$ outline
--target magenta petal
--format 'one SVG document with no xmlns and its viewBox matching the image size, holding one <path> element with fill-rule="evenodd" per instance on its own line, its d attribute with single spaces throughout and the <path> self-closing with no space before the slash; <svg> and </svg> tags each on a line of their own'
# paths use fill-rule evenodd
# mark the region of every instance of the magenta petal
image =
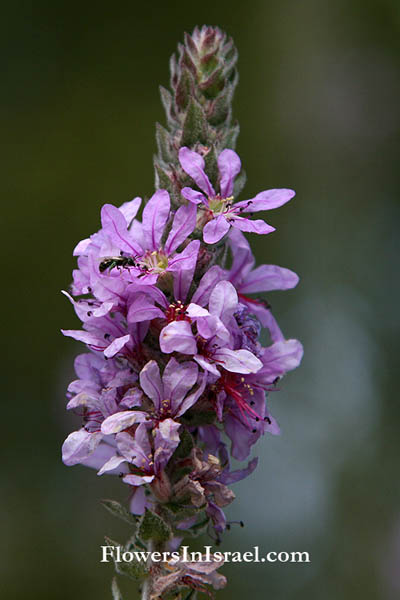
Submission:
<svg viewBox="0 0 400 600">
<path fill-rule="evenodd" d="M 210 295 L 216 284 L 220 281 L 226 278 L 225 272 L 218 265 L 214 265 L 205 273 L 199 283 L 198 287 L 194 293 L 192 298 L 192 302 L 201 306 L 205 306 L 208 304 Z"/>
<path fill-rule="evenodd" d="M 299 280 L 299 278 L 296 273 L 288 269 L 273 265 L 261 265 L 248 274 L 240 287 L 240 292 L 244 294 L 255 293 L 263 291 L 284 290 L 290 289 L 296 286 Z"/>
<path fill-rule="evenodd" d="M 142 219 L 142 226 L 146 247 L 147 249 L 154 250 L 158 250 L 160 246 L 161 240 L 165 225 L 168 219 L 170 210 L 170 200 L 168 192 L 162 189 L 157 191 L 156 191 L 144 207 Z"/>
<path fill-rule="evenodd" d="M 164 397 L 170 399 L 173 408 L 179 405 L 187 393 L 196 383 L 198 375 L 198 368 L 196 363 L 189 361 L 180 364 L 173 358 L 171 358 L 165 368 L 162 379 L 164 387 Z"/>
<path fill-rule="evenodd" d="M 272 189 L 270 190 L 262 191 L 253 198 L 249 200 L 242 201 L 235 204 L 235 208 L 243 208 L 245 212 L 255 212 L 273 209 L 281 206 L 295 196 L 295 192 L 290 189 Z"/>
<path fill-rule="evenodd" d="M 155 430 L 155 448 L 154 459 L 157 470 L 157 472 L 165 467 L 178 445 L 179 445 L 180 439 L 178 431 L 181 426 L 182 425 L 170 418 L 167 418 L 159 423 L 158 427 Z"/>
<path fill-rule="evenodd" d="M 220 180 L 220 187 L 221 197 L 226 198 L 232 196 L 235 177 L 240 173 L 241 167 L 241 162 L 239 156 L 232 149 L 225 149 L 220 154 L 217 161 L 221 179 Z"/>
<path fill-rule="evenodd" d="M 187 321 L 175 321 L 164 327 L 160 334 L 160 347 L 163 353 L 171 353 L 175 351 L 185 354 L 195 354 L 197 351 L 197 344 L 190 325 Z"/>
<path fill-rule="evenodd" d="M 93 453 L 88 456 L 81 464 L 88 467 L 93 468 L 97 470 L 101 468 L 112 456 L 115 456 L 116 450 L 115 446 L 113 446 L 105 441 L 104 442 L 104 438 L 96 448 Z M 128 473 L 128 468 L 126 463 L 122 464 L 121 462 L 120 468 L 115 471 L 108 472 L 111 474 L 116 475 L 121 472 Z"/>
<path fill-rule="evenodd" d="M 83 330 L 61 330 L 64 335 L 92 346 L 98 346 L 102 348 L 105 346 L 104 341 L 99 334 L 90 332 Z"/>
<path fill-rule="evenodd" d="M 91 243 L 91 238 L 86 238 L 88 239 L 81 240 L 76 246 L 73 251 L 73 256 L 79 256 L 85 254 L 87 250 Z"/>
<path fill-rule="evenodd" d="M 182 168 L 196 183 L 201 190 L 209 197 L 215 196 L 215 192 L 204 170 L 205 166 L 205 162 L 201 155 L 193 151 L 186 147 L 182 147 L 179 151 L 179 160 Z"/>
<path fill-rule="evenodd" d="M 148 295 L 139 293 L 130 304 L 127 319 L 129 323 L 133 323 L 140 322 L 157 318 L 164 318 L 164 314 L 159 308 L 154 305 L 154 301 Z"/>
<path fill-rule="evenodd" d="M 196 391 L 184 398 L 182 402 L 176 415 L 176 418 L 182 416 L 189 408 L 195 404 L 203 392 L 205 388 L 207 381 L 207 374 L 203 373 L 200 380 L 200 384 Z"/>
<path fill-rule="evenodd" d="M 107 358 L 112 358 L 130 341 L 131 337 L 129 333 L 128 335 L 122 336 L 115 339 L 114 340 L 104 351 L 104 356 Z"/>
<path fill-rule="evenodd" d="M 219 215 L 208 222 L 205 226 L 203 230 L 203 237 L 204 241 L 208 244 L 213 244 L 217 242 L 224 237 L 224 235 L 228 232 L 230 228 L 230 224 L 224 215 Z"/>
<path fill-rule="evenodd" d="M 246 218 L 234 216 L 232 217 L 230 222 L 232 226 L 242 231 L 255 233 L 260 234 L 268 234 L 276 230 L 275 228 L 269 225 L 262 220 L 251 220 Z"/>
<path fill-rule="evenodd" d="M 143 253 L 141 247 L 132 240 L 127 228 L 127 224 L 126 219 L 122 212 L 114 206 L 110 204 L 105 204 L 101 210 L 101 219 L 103 230 L 110 238 L 115 245 L 121 250 L 130 253 L 139 254 Z"/>
<path fill-rule="evenodd" d="M 214 354 L 214 360 L 228 371 L 245 374 L 258 372 L 262 368 L 263 364 L 256 356 L 247 350 L 243 349 L 237 350 L 231 350 L 227 348 L 219 348 Z"/>
<path fill-rule="evenodd" d="M 165 250 L 168 255 L 172 254 L 188 237 L 192 233 L 196 226 L 196 220 L 197 208 L 192 204 L 180 207 L 177 211 L 174 218 L 171 230 L 165 245 Z"/>
<path fill-rule="evenodd" d="M 144 514 L 147 504 L 147 500 L 144 489 L 143 487 L 138 487 L 133 493 L 131 498 L 129 507 L 131 512 L 136 515 L 140 515 Z"/>
<path fill-rule="evenodd" d="M 196 304 L 192 303 L 191 303 L 187 306 L 186 310 L 186 314 L 192 319 L 194 319 L 200 317 L 206 317 L 210 315 L 209 311 L 206 309 Z"/>
<path fill-rule="evenodd" d="M 266 348 L 262 356 L 263 367 L 260 373 L 263 375 L 269 374 L 271 378 L 284 375 L 288 371 L 292 370 L 298 367 L 301 361 L 303 354 L 303 348 L 301 343 L 298 340 L 292 339 L 277 342 Z"/>
<path fill-rule="evenodd" d="M 143 368 L 140 373 L 140 384 L 143 390 L 152 401 L 156 409 L 159 410 L 161 406 L 161 403 L 164 398 L 164 394 L 163 385 L 161 380 L 159 367 L 155 361 L 151 359 Z"/>
<path fill-rule="evenodd" d="M 123 478 L 123 482 L 133 486 L 140 486 L 144 485 L 153 481 L 155 477 L 154 475 L 146 476 L 142 476 L 130 474 L 129 475 L 125 475 Z"/>
<path fill-rule="evenodd" d="M 90 433 L 83 428 L 71 433 L 66 439 L 62 447 L 62 458 L 65 465 L 71 466 L 82 462 L 94 451 L 102 439 L 102 435 L 100 432 Z"/>
<path fill-rule="evenodd" d="M 209 303 L 209 310 L 211 314 L 220 318 L 224 325 L 228 323 L 237 308 L 238 302 L 238 295 L 233 285 L 228 281 L 220 281 L 215 287 L 210 296 Z"/>
<path fill-rule="evenodd" d="M 139 209 L 142 201 L 140 197 L 135 197 L 133 200 L 126 202 L 119 207 L 120 212 L 124 215 L 128 227 L 136 216 Z"/>
<path fill-rule="evenodd" d="M 105 473 L 112 471 L 118 468 L 123 462 L 127 462 L 125 458 L 120 456 L 114 455 L 101 467 L 97 474 L 98 475 L 100 476 Z"/>
<path fill-rule="evenodd" d="M 195 263 L 192 268 L 183 270 L 175 271 L 173 275 L 174 277 L 173 288 L 175 299 L 180 301 L 185 302 L 188 293 L 193 279 L 193 275 L 195 267 Z"/>
<path fill-rule="evenodd" d="M 225 484 L 225 485 L 229 485 L 233 483 L 237 482 L 247 477 L 254 471 L 257 466 L 258 462 L 258 458 L 256 457 L 249 462 L 246 468 L 240 469 L 230 472 L 224 471 L 220 477 L 219 480 Z"/>
<path fill-rule="evenodd" d="M 197 261 L 198 252 L 200 247 L 200 240 L 192 240 L 181 253 L 175 254 L 173 258 L 169 260 L 168 267 L 167 271 L 174 271 L 187 270 L 194 269 Z"/>
<path fill-rule="evenodd" d="M 101 426 L 101 430 L 104 435 L 109 435 L 114 434 L 127 429 L 134 424 L 141 423 L 146 420 L 146 413 L 139 411 L 131 410 L 119 412 L 112 415 L 106 418 L 103 422 Z"/>
<path fill-rule="evenodd" d="M 195 354 L 194 359 L 204 370 L 209 372 L 216 376 L 216 377 L 220 377 L 221 374 L 214 364 L 204 357 L 200 355 L 196 355 Z"/>
<path fill-rule="evenodd" d="M 203 193 L 192 189 L 192 188 L 188 187 L 184 187 L 181 191 L 182 196 L 187 200 L 195 205 L 203 203 L 208 206 L 208 202 L 207 198 L 203 195 Z"/>
<path fill-rule="evenodd" d="M 232 254 L 233 260 L 229 275 L 229 279 L 233 284 L 238 286 L 240 283 L 252 269 L 255 263 L 255 259 L 253 255 L 249 244 L 247 240 L 240 230 L 236 228 L 231 228 L 229 235 L 229 242 Z"/>
</svg>

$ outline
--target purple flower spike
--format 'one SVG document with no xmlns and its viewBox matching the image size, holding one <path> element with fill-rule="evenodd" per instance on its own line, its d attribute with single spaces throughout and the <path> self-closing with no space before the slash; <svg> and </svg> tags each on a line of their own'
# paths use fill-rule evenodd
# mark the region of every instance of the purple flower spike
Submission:
<svg viewBox="0 0 400 600">
<path fill-rule="evenodd" d="M 220 178 L 220 192 L 216 193 L 205 172 L 205 163 L 202 156 L 186 147 L 182 147 L 179 152 L 179 160 L 182 168 L 195 182 L 202 192 L 185 187 L 181 190 L 182 196 L 190 202 L 196 204 L 203 204 L 203 238 L 206 243 L 213 244 L 219 241 L 229 230 L 231 226 L 242 231 L 263 234 L 269 234 L 276 229 L 261 220 L 253 220 L 243 217 L 243 213 L 252 213 L 272 209 L 281 206 L 292 198 L 296 193 L 291 189 L 273 189 L 261 192 L 251 199 L 235 203 L 233 196 L 234 181 L 241 169 L 241 162 L 239 156 L 232 150 L 226 149 L 221 152 L 218 158 L 218 166 Z"/>
<path fill-rule="evenodd" d="M 257 265 L 244 232 L 267 234 L 275 230 L 263 220 L 252 218 L 253 213 L 277 208 L 295 196 L 291 189 L 264 190 L 248 200 L 235 201 L 240 186 L 241 160 L 234 150 L 223 146 L 234 143 L 235 130 L 230 104 L 236 80 L 233 42 L 216 28 L 203 27 L 192 32 L 171 62 L 171 92 L 163 90 L 163 100 L 168 113 L 166 127 L 157 128 L 158 155 L 154 159 L 156 188 L 139 213 L 142 198 L 136 197 L 118 207 L 106 203 L 101 210 L 101 229 L 75 246 L 77 264 L 69 292 L 64 292 L 82 325 L 62 330 L 63 334 L 85 344 L 86 352 L 75 359 L 76 378 L 67 388 L 67 409 L 81 419 L 76 431 L 69 434 L 62 447 L 62 461 L 67 465 L 81 464 L 96 470 L 99 476 L 117 475 L 124 484 L 129 509 L 137 518 L 138 533 L 123 548 L 178 551 L 184 536 L 207 531 L 217 543 L 228 524 L 224 510 L 236 497 L 230 486 L 254 473 L 258 459 L 249 457 L 255 443 L 266 434 L 279 435 L 281 429 L 269 409 L 281 378 L 301 363 L 303 348 L 298 340 L 285 339 L 263 294 L 295 287 L 300 279 L 292 270 L 269 264 Z M 143 562 L 136 574 L 141 581 L 143 598 L 202 595 L 224 586 L 226 578 L 216 572 L 220 563 L 211 555 L 206 562 L 188 562 L 179 559 Z M 128 522 L 136 521 L 115 501 L 105 501 L 105 507 Z M 116 578 L 112 585 L 113 598 L 121 597 Z M 232 459 L 246 462 L 233 470 Z M 269 337 L 262 334 L 263 326 L 269 330 Z"/>
</svg>

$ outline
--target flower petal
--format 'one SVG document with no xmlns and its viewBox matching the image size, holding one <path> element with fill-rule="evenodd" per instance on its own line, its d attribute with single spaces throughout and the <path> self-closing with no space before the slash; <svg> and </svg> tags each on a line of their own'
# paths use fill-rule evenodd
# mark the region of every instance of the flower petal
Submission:
<svg viewBox="0 0 400 600">
<path fill-rule="evenodd" d="M 165 245 L 165 250 L 168 255 L 172 254 L 187 238 L 192 233 L 196 226 L 196 219 L 197 209 L 193 204 L 189 204 L 186 206 L 181 206 L 177 211 L 174 218 L 171 230 Z"/>
<path fill-rule="evenodd" d="M 244 294 L 253 293 L 264 291 L 283 290 L 291 289 L 296 286 L 299 280 L 298 275 L 291 270 L 274 265 L 261 265 L 249 273 L 244 280 L 240 288 L 240 292 Z"/>
<path fill-rule="evenodd" d="M 220 281 L 215 287 L 210 296 L 209 303 L 209 310 L 212 315 L 219 317 L 224 324 L 227 324 L 232 317 L 238 305 L 238 295 L 233 285 L 228 281 Z"/>
<path fill-rule="evenodd" d="M 244 349 L 236 350 L 231 350 L 227 348 L 220 348 L 214 352 L 213 359 L 219 364 L 229 371 L 232 372 L 245 374 L 258 372 L 262 368 L 263 364 L 256 356 L 249 351 Z"/>
<path fill-rule="evenodd" d="M 164 314 L 159 308 L 154 305 L 154 301 L 146 294 L 140 294 L 140 293 L 135 296 L 133 300 L 130 304 L 127 317 L 129 323 L 143 322 L 141 321 L 151 320 L 155 318 L 164 318 Z"/>
<path fill-rule="evenodd" d="M 145 422 L 148 414 L 140 411 L 130 410 L 126 411 L 115 413 L 104 420 L 101 426 L 101 430 L 104 435 L 108 435 L 117 433 L 124 430 L 128 428 L 134 424 Z"/>
<path fill-rule="evenodd" d="M 161 189 L 156 191 L 144 207 L 142 219 L 142 226 L 146 247 L 147 249 L 154 250 L 158 250 L 160 246 L 161 240 L 165 225 L 168 219 L 170 211 L 170 200 L 168 192 L 165 190 Z"/>
<path fill-rule="evenodd" d="M 185 398 L 181 404 L 177 413 L 176 417 L 182 416 L 189 408 L 195 404 L 203 392 L 205 388 L 207 381 L 207 374 L 203 373 L 200 380 L 200 384 L 196 391 L 191 394 Z"/>
<path fill-rule="evenodd" d="M 185 354 L 195 354 L 197 351 L 197 344 L 190 325 L 187 321 L 174 321 L 164 327 L 160 334 L 160 347 L 162 352 L 167 353 L 171 353 L 175 351 Z"/>
<path fill-rule="evenodd" d="M 180 442 L 178 431 L 181 426 L 181 424 L 169 418 L 160 422 L 155 431 L 155 448 L 154 459 L 157 472 L 165 467 Z"/>
<path fill-rule="evenodd" d="M 194 319 L 200 317 L 205 317 L 210 315 L 210 314 L 208 310 L 194 303 L 190 303 L 187 307 L 186 309 L 186 313 L 190 318 Z"/>
<path fill-rule="evenodd" d="M 188 187 L 184 187 L 181 191 L 182 196 L 187 200 L 192 203 L 196 205 L 202 203 L 204 203 L 207 207 L 208 205 L 208 201 L 206 197 L 200 192 L 192 189 L 193 188 Z"/>
<path fill-rule="evenodd" d="M 228 232 L 230 228 L 230 224 L 224 215 L 218 215 L 217 217 L 208 222 L 205 226 L 203 230 L 203 237 L 204 241 L 208 244 L 213 244 L 217 242 L 224 237 L 224 235 Z"/>
<path fill-rule="evenodd" d="M 142 200 L 140 197 L 136 197 L 130 201 L 123 203 L 119 208 L 120 212 L 124 215 L 128 228 L 131 223 L 136 216 L 141 204 Z"/>
<path fill-rule="evenodd" d="M 130 341 L 131 337 L 129 333 L 128 335 L 122 336 L 115 339 L 113 341 L 104 351 L 104 356 L 107 358 L 112 358 Z"/>
<path fill-rule="evenodd" d="M 220 181 L 220 190 L 222 198 L 229 198 L 232 194 L 235 177 L 240 173 L 241 167 L 241 162 L 237 153 L 230 149 L 225 149 L 219 154 L 217 161 L 221 178 Z"/>
<path fill-rule="evenodd" d="M 205 306 L 208 304 L 210 295 L 216 284 L 220 281 L 226 278 L 225 272 L 218 265 L 214 265 L 204 274 L 197 288 L 192 297 L 192 302 L 201 306 Z"/>
<path fill-rule="evenodd" d="M 179 159 L 182 169 L 195 181 L 198 186 L 207 196 L 211 197 L 215 196 L 215 192 L 204 170 L 205 164 L 203 157 L 199 154 L 186 147 L 182 147 L 179 151 Z"/>
<path fill-rule="evenodd" d="M 140 384 L 143 390 L 152 401 L 157 411 L 160 409 L 161 403 L 164 398 L 164 392 L 163 385 L 161 380 L 159 367 L 155 361 L 151 359 L 143 368 L 140 373 Z"/>
<path fill-rule="evenodd" d="M 289 340 L 279 341 L 266 348 L 263 353 L 262 358 L 263 367 L 260 372 L 261 376 L 269 374 L 273 380 L 276 376 L 282 376 L 288 371 L 292 370 L 298 367 L 301 361 L 303 354 L 303 345 L 297 340 L 291 339 Z"/>
<path fill-rule="evenodd" d="M 98 472 L 97 475 L 101 476 L 103 474 L 107 472 L 112 471 L 118 467 L 122 463 L 126 461 L 127 460 L 123 457 L 116 455 L 114 455 L 104 464 Z"/>
<path fill-rule="evenodd" d="M 127 222 L 123 213 L 116 207 L 110 204 L 105 204 L 101 210 L 101 219 L 103 230 L 110 238 L 115 245 L 121 250 L 130 253 L 142 255 L 142 248 L 137 244 L 133 240 L 127 229 Z"/>
<path fill-rule="evenodd" d="M 260 219 L 256 220 L 252 220 L 245 218 L 241 217 L 233 216 L 230 221 L 231 225 L 242 231 L 260 234 L 268 234 L 276 230 L 275 228 L 269 225 Z"/>
<path fill-rule="evenodd" d="M 130 474 L 129 475 L 125 475 L 123 478 L 123 482 L 133 486 L 141 486 L 150 483 L 154 480 L 155 476 L 154 475 L 146 476 L 142 476 Z"/>
<path fill-rule="evenodd" d="M 270 190 L 262 191 L 253 198 L 252 199 L 239 202 L 234 205 L 235 209 L 240 208 L 245 212 L 255 212 L 273 209 L 281 206 L 295 196 L 295 192 L 290 189 L 272 189 Z"/>
<path fill-rule="evenodd" d="M 198 365 L 191 361 L 188 361 L 180 364 L 172 357 L 167 364 L 163 373 L 162 380 L 164 387 L 164 397 L 170 399 L 173 408 L 179 406 L 186 394 L 196 383 L 198 375 Z"/>
<path fill-rule="evenodd" d="M 70 466 L 80 463 L 86 459 L 89 455 L 93 453 L 96 448 L 99 444 L 102 438 L 102 434 L 99 432 L 90 433 L 83 429 L 73 432 L 67 437 L 62 446 L 62 459 L 65 465 Z"/>
<path fill-rule="evenodd" d="M 177 271 L 194 269 L 197 261 L 198 252 L 200 247 L 200 240 L 192 240 L 186 247 L 183 251 L 177 254 L 169 261 L 168 266 L 168 271 Z"/>
</svg>

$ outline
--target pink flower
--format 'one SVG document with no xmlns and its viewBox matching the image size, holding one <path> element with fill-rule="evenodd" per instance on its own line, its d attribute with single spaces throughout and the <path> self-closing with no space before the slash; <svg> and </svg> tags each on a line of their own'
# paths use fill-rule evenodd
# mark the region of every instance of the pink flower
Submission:
<svg viewBox="0 0 400 600">
<path fill-rule="evenodd" d="M 261 192 L 251 199 L 235 203 L 233 195 L 234 181 L 241 169 L 241 162 L 239 157 L 232 149 L 226 149 L 221 152 L 218 158 L 218 166 L 220 178 L 219 182 L 220 192 L 216 193 L 204 169 L 205 163 L 202 156 L 186 147 L 182 147 L 179 152 L 179 158 L 182 169 L 193 179 L 202 192 L 186 187 L 181 190 L 182 195 L 193 204 L 203 204 L 205 208 L 205 218 L 206 222 L 203 232 L 203 238 L 206 243 L 213 244 L 219 241 L 229 230 L 231 226 L 243 231 L 264 234 L 270 233 L 276 229 L 261 220 L 251 220 L 242 216 L 243 213 L 250 213 L 277 208 L 291 199 L 296 193 L 291 189 L 272 189 Z"/>
</svg>

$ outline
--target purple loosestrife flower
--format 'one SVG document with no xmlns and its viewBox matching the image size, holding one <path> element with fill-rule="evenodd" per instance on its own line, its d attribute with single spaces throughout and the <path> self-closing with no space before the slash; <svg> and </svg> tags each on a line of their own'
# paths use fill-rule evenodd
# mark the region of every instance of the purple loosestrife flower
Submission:
<svg viewBox="0 0 400 600">
<path fill-rule="evenodd" d="M 186 354 L 193 355 L 194 360 L 204 369 L 219 377 L 220 373 L 216 366 L 220 366 L 229 371 L 240 373 L 258 372 L 262 365 L 258 358 L 246 349 L 238 348 L 233 348 L 233 339 L 229 327 L 238 304 L 237 294 L 232 284 L 226 281 L 221 281 L 215 287 L 209 297 L 208 310 L 194 303 L 189 304 L 186 310 L 188 320 L 172 322 L 163 329 L 160 335 L 160 346 L 163 352 L 168 353 L 176 351 Z M 192 323 L 196 324 L 197 333 L 193 332 Z"/>
<path fill-rule="evenodd" d="M 147 363 L 140 372 L 140 385 L 146 397 L 150 399 L 152 404 L 148 410 L 131 410 L 115 413 L 103 422 L 101 428 L 102 432 L 107 435 L 117 433 L 128 428 L 137 423 L 146 423 L 157 429 L 163 421 L 168 420 L 171 426 L 176 427 L 176 422 L 179 426 L 178 419 L 196 402 L 203 392 L 206 384 L 206 374 L 200 376 L 200 383 L 194 391 L 188 395 L 189 391 L 193 389 L 199 378 L 198 368 L 197 364 L 190 361 L 180 364 L 172 357 L 167 364 L 161 378 L 159 366 L 154 360 Z M 173 446 L 171 454 L 175 448 Z"/>
<path fill-rule="evenodd" d="M 277 208 L 291 199 L 295 194 L 294 190 L 284 189 L 273 189 L 261 192 L 251 199 L 234 203 L 233 191 L 235 178 L 241 171 L 241 162 L 239 157 L 233 150 L 227 149 L 223 150 L 218 157 L 219 181 L 220 193 L 215 191 L 205 171 L 205 163 L 202 156 L 186 147 L 182 147 L 179 152 L 179 160 L 182 168 L 194 181 L 202 192 L 195 190 L 189 187 L 184 187 L 181 192 L 188 201 L 197 205 L 201 203 L 204 207 L 204 219 L 203 239 L 208 244 L 213 244 L 219 241 L 229 230 L 231 226 L 243 231 L 264 234 L 270 233 L 276 229 L 261 220 L 253 220 L 243 217 L 243 213 L 250 213 Z"/>
<path fill-rule="evenodd" d="M 224 509 L 236 496 L 229 486 L 251 474 L 257 466 L 256 456 L 240 469 L 231 470 L 231 458 L 246 461 L 256 441 L 265 433 L 279 434 L 280 430 L 266 403 L 266 395 L 277 390 L 277 381 L 301 362 L 303 350 L 298 340 L 286 340 L 266 301 L 258 295 L 271 291 L 292 289 L 298 284 L 298 276 L 288 269 L 272 265 L 257 265 L 243 232 L 267 234 L 275 229 L 263 221 L 248 218 L 255 212 L 277 208 L 295 196 L 291 189 L 264 190 L 248 201 L 235 202 L 234 193 L 240 186 L 241 163 L 237 154 L 226 146 L 234 145 L 238 129 L 232 124 L 230 103 L 235 83 L 235 51 L 231 41 L 218 29 L 202 28 L 186 39 L 178 60 L 171 60 L 173 93 L 163 90 L 169 129 L 157 126 L 158 155 L 155 159 L 157 189 L 143 208 L 142 217 L 137 218 L 142 200 L 138 197 L 118 207 L 106 203 L 101 210 L 101 229 L 74 247 L 77 264 L 69 292 L 63 292 L 70 301 L 82 325 L 80 329 L 63 330 L 63 334 L 85 344 L 89 351 L 75 358 L 76 379 L 67 387 L 68 407 L 82 418 L 82 427 L 69 435 L 62 446 L 62 458 L 66 465 L 81 464 L 96 469 L 98 474 L 119 475 L 130 491 L 130 514 L 116 502 L 108 501 L 109 510 L 137 527 L 126 548 L 142 550 L 144 544 L 162 549 L 177 549 L 185 532 L 195 535 L 205 529 L 217 541 L 227 525 Z M 184 564 L 179 560 L 144 566 L 137 571 L 140 579 L 143 574 L 142 600 L 151 600 L 185 588 L 208 593 L 207 585 L 220 589 L 226 580 L 216 572 L 218 563 Z M 264 346 L 260 339 L 262 326 L 270 331 L 270 345 Z M 198 189 L 185 186 L 189 175 Z M 120 597 L 117 584 L 113 582 L 113 597 Z"/>
</svg>

